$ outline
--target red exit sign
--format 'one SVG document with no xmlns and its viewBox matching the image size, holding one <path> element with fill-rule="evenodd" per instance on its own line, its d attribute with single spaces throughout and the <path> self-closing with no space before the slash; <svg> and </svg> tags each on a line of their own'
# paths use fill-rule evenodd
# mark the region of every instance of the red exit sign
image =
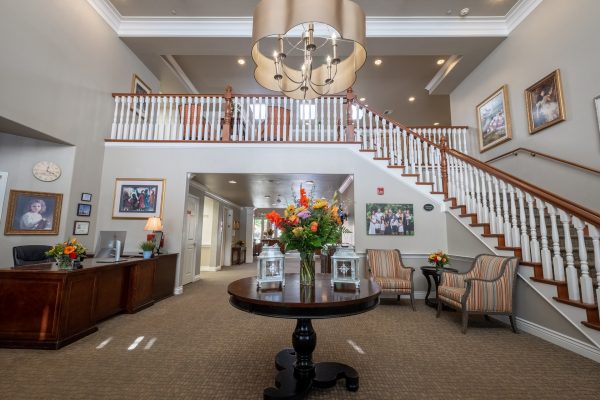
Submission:
<svg viewBox="0 0 600 400">
<path fill-rule="evenodd" d="M 377 187 L 377 194 L 380 195 L 384 195 L 384 187 Z"/>
</svg>

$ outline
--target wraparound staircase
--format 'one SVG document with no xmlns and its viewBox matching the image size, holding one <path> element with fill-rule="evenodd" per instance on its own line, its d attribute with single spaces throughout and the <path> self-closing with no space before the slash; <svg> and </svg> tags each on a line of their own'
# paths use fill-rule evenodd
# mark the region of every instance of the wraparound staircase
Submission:
<svg viewBox="0 0 600 400">
<path fill-rule="evenodd" d="M 597 300 L 600 294 L 597 283 L 600 271 L 593 267 L 600 265 L 600 214 L 551 193 L 470 157 L 467 152 L 465 127 L 430 127 L 410 129 L 368 108 L 356 101 L 351 90 L 344 96 L 327 96 L 313 100 L 294 100 L 283 97 L 234 94 L 229 87 L 224 94 L 202 95 L 150 95 L 114 94 L 115 110 L 110 141 L 274 143 L 355 143 L 357 152 L 434 198 L 441 204 L 446 204 L 449 212 L 495 254 L 521 257 L 519 276 L 600 350 L 600 319 Z"/>
</svg>

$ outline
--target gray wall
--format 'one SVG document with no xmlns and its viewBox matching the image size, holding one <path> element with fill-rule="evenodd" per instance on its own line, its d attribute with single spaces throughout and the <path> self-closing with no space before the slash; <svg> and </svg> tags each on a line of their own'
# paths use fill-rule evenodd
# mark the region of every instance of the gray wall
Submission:
<svg viewBox="0 0 600 400">
<path fill-rule="evenodd" d="M 475 156 L 487 160 L 518 147 L 533 149 L 595 168 L 600 169 L 600 136 L 592 99 L 600 94 L 600 80 L 598 76 L 598 66 L 600 62 L 600 25 L 597 20 L 600 13 L 600 1 L 594 0 L 565 1 L 561 0 L 544 0 L 450 95 L 453 124 L 470 126 Z M 537 158 L 527 160 L 527 154 L 494 164 L 509 172 L 596 210 L 600 209 L 600 178 L 562 165 Z M 565 107 L 567 120 L 532 135 L 528 134 L 524 90 L 557 68 L 561 70 Z M 508 85 L 509 107 L 512 115 L 513 139 L 480 155 L 476 137 L 476 105 L 504 84 Z"/>
<path fill-rule="evenodd" d="M 110 133 L 114 103 L 111 92 L 128 92 L 131 86 L 132 74 L 136 73 L 157 92 L 159 82 L 98 15 L 86 1 L 62 1 L 30 0 L 25 1 L 3 1 L 0 16 L 0 75 L 2 90 L 0 97 L 0 117 L 14 122 L 75 146 L 66 152 L 47 149 L 41 152 L 39 144 L 32 145 L 35 156 L 26 156 L 29 148 L 17 146 L 18 154 L 24 155 L 18 162 L 26 179 L 19 181 L 11 178 L 8 189 L 15 188 L 27 190 L 62 191 L 64 206 L 59 236 L 50 239 L 55 242 L 71 235 L 74 220 L 82 218 L 76 216 L 76 207 L 82 192 L 93 193 L 90 236 L 82 237 L 84 245 L 91 247 L 94 242 L 96 209 L 104 151 L 104 138 Z M 60 163 L 67 171 L 57 182 L 48 184 L 34 182 L 27 173 L 39 158 Z M 45 239 L 20 236 L 8 239 L 0 235 L 3 246 L 10 246 L 16 239 L 28 243 Z M 6 257 L 2 256 L 4 266 Z"/>
</svg>

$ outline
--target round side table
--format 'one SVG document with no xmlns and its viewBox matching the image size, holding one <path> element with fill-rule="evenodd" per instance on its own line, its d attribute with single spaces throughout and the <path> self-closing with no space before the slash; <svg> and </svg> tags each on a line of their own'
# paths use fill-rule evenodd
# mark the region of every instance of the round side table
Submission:
<svg viewBox="0 0 600 400">
<path fill-rule="evenodd" d="M 438 271 L 434 266 L 421 266 L 420 268 L 427 281 L 428 286 L 427 291 L 425 298 L 425 304 L 431 307 L 437 307 L 437 300 L 430 300 L 429 297 L 431 290 L 431 280 L 433 280 L 435 285 L 436 293 L 437 297 L 437 289 L 440 282 L 441 273 L 442 271 L 453 272 L 459 272 L 456 269 L 447 267 L 442 268 Z"/>
</svg>

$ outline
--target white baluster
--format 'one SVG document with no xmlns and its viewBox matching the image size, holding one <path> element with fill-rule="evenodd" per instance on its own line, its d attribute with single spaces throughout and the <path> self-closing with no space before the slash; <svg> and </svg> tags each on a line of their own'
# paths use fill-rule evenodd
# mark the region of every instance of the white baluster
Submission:
<svg viewBox="0 0 600 400">
<path fill-rule="evenodd" d="M 500 195 L 499 184 L 499 180 L 495 177 L 494 176 L 493 180 L 495 191 L 496 216 L 496 218 L 497 228 L 496 233 L 501 234 L 503 234 L 503 230 L 504 228 L 502 212 L 501 206 Z"/>
<path fill-rule="evenodd" d="M 320 103 L 320 114 L 321 114 L 319 119 L 320 125 L 320 139 L 321 141 L 325 141 L 325 122 L 324 105 L 325 101 L 324 97 L 319 99 Z"/>
<path fill-rule="evenodd" d="M 529 237 L 527 231 L 526 218 L 524 204 L 524 194 L 520 189 L 516 189 L 518 201 L 521 226 L 521 244 L 522 260 L 526 262 L 530 262 L 531 258 L 529 246 Z"/>
<path fill-rule="evenodd" d="M 424 181 L 427 182 L 432 182 L 433 180 L 431 176 L 430 175 L 430 167 L 429 163 L 428 154 L 429 150 L 427 142 L 423 142 L 423 161 L 425 170 L 425 174 Z"/>
<path fill-rule="evenodd" d="M 289 134 L 288 125 L 288 121 L 286 120 L 287 116 L 287 97 L 283 96 L 283 106 L 284 110 L 283 121 L 283 136 L 282 140 L 285 141 L 289 140 L 288 138 Z M 323 101 L 322 103 L 322 108 L 323 106 Z"/>
<path fill-rule="evenodd" d="M 490 231 L 493 235 L 497 233 L 497 224 L 496 213 L 494 205 L 494 193 L 492 188 L 493 180 L 491 176 L 486 172 L 486 179 L 488 187 L 489 212 L 489 217 Z"/>
<path fill-rule="evenodd" d="M 541 248 L 540 255 L 542 266 L 543 275 L 545 279 L 553 280 L 553 273 L 551 255 L 548 245 L 547 233 L 545 217 L 544 212 L 545 205 L 543 201 L 539 198 L 535 198 L 536 205 L 539 213 L 540 226 L 540 230 Z"/>
<path fill-rule="evenodd" d="M 529 216 L 530 230 L 531 234 L 530 241 L 531 261 L 536 263 L 540 263 L 540 250 L 539 243 L 537 239 L 536 223 L 535 214 L 533 206 L 534 199 L 530 194 L 526 194 L 526 199 L 528 206 Z"/>
<path fill-rule="evenodd" d="M 475 211 L 477 215 L 477 222 L 480 223 L 483 221 L 483 207 L 481 199 L 481 195 L 480 178 L 479 180 L 480 174 L 480 170 L 474 167 L 472 171 L 473 173 L 473 179 L 475 183 L 475 197 L 476 209 Z"/>
<path fill-rule="evenodd" d="M 416 179 L 420 182 L 423 182 L 422 158 L 422 142 L 420 138 L 416 138 L 416 148 L 417 160 L 418 170 L 417 175 L 418 173 L 418 179 Z"/>
<path fill-rule="evenodd" d="M 504 218 L 503 219 L 504 221 L 503 232 L 505 240 L 505 245 L 509 247 L 513 247 L 513 242 L 511 232 L 511 226 L 509 214 L 509 207 L 507 196 L 507 185 L 504 181 L 500 181 L 500 185 L 502 193 L 503 214 Z"/>
<path fill-rule="evenodd" d="M 340 120 L 340 141 L 343 142 L 345 141 L 345 128 L 344 107 L 344 100 L 341 96 L 338 99 L 339 104 Z"/>
<path fill-rule="evenodd" d="M 276 137 L 275 135 L 276 141 L 281 141 L 281 130 L 282 122 L 285 123 L 284 121 L 281 121 L 282 115 L 283 113 L 283 117 L 285 120 L 285 110 L 282 110 L 281 105 L 281 97 L 277 97 L 277 108 L 278 114 L 276 132 Z"/>
<path fill-rule="evenodd" d="M 511 242 L 513 247 L 520 247 L 520 231 L 517 218 L 517 212 L 515 200 L 515 191 L 514 186 L 508 185 L 509 198 L 510 204 L 511 231 Z"/>
<path fill-rule="evenodd" d="M 486 186 L 485 173 L 483 170 L 479 170 L 479 177 L 481 181 L 481 191 L 482 213 L 482 217 L 481 222 L 484 223 L 488 223 L 490 222 L 489 217 L 489 205 L 487 201 L 487 193 Z"/>
<path fill-rule="evenodd" d="M 119 105 L 120 96 L 115 96 L 114 100 L 115 102 L 113 121 L 111 129 L 111 139 L 116 139 L 117 129 L 118 123 L 117 125 L 118 109 L 119 109 L 118 105 Z"/>
<path fill-rule="evenodd" d="M 551 222 L 551 229 L 553 245 L 553 252 L 554 254 L 552 260 L 553 265 L 554 279 L 558 281 L 565 281 L 564 262 L 560 252 L 560 242 L 558 228 L 556 220 L 556 216 L 557 212 L 553 205 L 546 203 Z"/>
<path fill-rule="evenodd" d="M 472 172 L 472 165 L 464 163 L 465 170 L 464 168 L 465 178 L 465 184 L 466 206 L 466 213 L 469 214 L 474 213 L 475 208 L 474 205 L 473 187 Z"/>
<path fill-rule="evenodd" d="M 176 137 L 177 140 L 182 140 L 183 138 L 183 112 L 185 105 L 185 97 L 181 97 L 181 101 L 179 97 L 176 97 L 176 108 L 175 106 L 176 111 L 179 116 L 180 117 L 176 119 L 177 128 Z M 181 107 L 179 107 L 179 106 L 180 101 L 181 103 Z"/>
<path fill-rule="evenodd" d="M 567 265 L 565 271 L 566 278 L 569 296 L 569 299 L 575 301 L 579 301 L 580 297 L 578 277 L 577 271 L 574 265 L 573 248 L 570 233 L 570 227 L 571 217 L 564 211 L 558 208 L 558 212 L 563 228 L 565 249 L 566 261 Z"/>
<path fill-rule="evenodd" d="M 125 120 L 123 126 L 123 134 L 122 139 L 130 139 L 129 134 L 129 116 L 131 108 L 132 101 L 131 96 L 127 96 L 126 102 L 125 115 Z"/>
<path fill-rule="evenodd" d="M 382 158 L 387 158 L 388 156 L 388 144 L 386 138 L 387 140 L 387 134 L 386 130 L 387 122 L 385 119 L 382 119 L 382 137 L 381 135 L 382 141 Z"/>
<path fill-rule="evenodd" d="M 597 227 L 588 223 L 587 226 L 588 226 L 589 234 L 592 239 L 594 256 L 594 265 L 596 272 L 597 282 L 600 282 L 600 233 Z M 600 300 L 600 284 L 596 290 L 596 298 Z"/>
<path fill-rule="evenodd" d="M 217 126 L 216 133 L 216 140 L 221 141 L 222 139 L 221 118 L 222 109 L 223 99 L 222 97 L 217 97 L 218 109 L 218 111 L 216 117 L 217 122 L 216 125 Z"/>
<path fill-rule="evenodd" d="M 467 152 L 466 139 L 466 134 L 467 128 L 462 128 L 459 133 L 459 135 L 462 134 L 462 141 L 461 139 L 462 144 L 461 148 L 463 153 L 468 154 Z"/>
<path fill-rule="evenodd" d="M 155 95 L 150 98 L 151 103 L 149 107 L 150 109 L 150 115 L 148 119 L 148 130 L 147 139 L 152 140 L 154 140 L 154 135 L 155 119 L 156 115 L 155 111 L 156 103 L 157 101 Z"/>
<path fill-rule="evenodd" d="M 585 243 L 585 238 L 584 233 L 585 223 L 577 217 L 573 215 L 572 220 L 573 224 L 577 232 L 578 247 L 580 264 L 580 269 L 581 275 L 579 279 L 581 290 L 581 302 L 588 304 L 594 304 L 594 293 L 592 280 L 589 273 L 589 268 L 587 258 L 587 249 Z"/>
<path fill-rule="evenodd" d="M 148 113 L 150 106 L 150 101 L 151 97 L 149 96 L 145 96 L 141 99 L 143 99 L 143 105 L 144 103 L 143 112 L 143 116 L 141 112 L 140 114 L 141 124 L 142 129 L 141 134 L 141 138 L 146 141 L 146 135 L 148 124 L 149 124 Z"/>
<path fill-rule="evenodd" d="M 164 131 L 165 119 L 166 111 L 167 97 L 160 97 L 156 100 L 158 101 L 157 106 L 157 111 L 156 134 L 156 140 L 163 140 L 164 136 Z M 161 112 L 161 102 L 163 104 L 163 108 Z"/>
</svg>

